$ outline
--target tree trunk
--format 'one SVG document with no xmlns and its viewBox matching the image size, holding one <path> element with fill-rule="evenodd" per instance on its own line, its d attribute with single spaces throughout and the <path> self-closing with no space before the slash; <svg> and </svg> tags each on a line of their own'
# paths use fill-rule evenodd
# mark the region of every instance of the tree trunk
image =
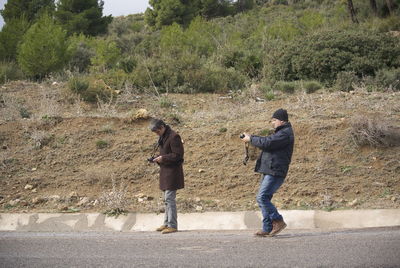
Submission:
<svg viewBox="0 0 400 268">
<path fill-rule="evenodd" d="M 359 23 L 356 17 L 356 15 L 353 4 L 352 0 L 348 0 L 347 2 L 347 6 L 351 17 L 352 22 L 355 23 Z"/>
<path fill-rule="evenodd" d="M 393 0 L 386 0 L 386 4 L 388 8 L 389 12 L 389 15 L 392 15 L 393 14 L 393 10 L 394 6 Z"/>
<path fill-rule="evenodd" d="M 377 7 L 376 0 L 370 0 L 370 6 L 373 11 L 374 15 L 377 16 L 378 16 L 378 12 Z"/>
</svg>

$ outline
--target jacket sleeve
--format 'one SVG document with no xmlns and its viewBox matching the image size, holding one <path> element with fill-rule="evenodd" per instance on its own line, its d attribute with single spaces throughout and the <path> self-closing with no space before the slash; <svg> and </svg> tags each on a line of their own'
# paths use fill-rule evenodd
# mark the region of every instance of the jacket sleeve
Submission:
<svg viewBox="0 0 400 268">
<path fill-rule="evenodd" d="M 177 164 L 182 162 L 183 160 L 184 150 L 180 135 L 175 135 L 171 140 L 170 142 L 171 152 L 162 156 L 163 162 L 161 163 L 166 164 Z"/>
<path fill-rule="evenodd" d="M 261 149 L 265 151 L 273 151 L 278 149 L 283 148 L 288 145 L 290 140 L 288 135 L 283 132 L 279 132 L 272 135 L 266 137 L 254 136 L 252 135 L 250 140 L 252 145 Z"/>
</svg>

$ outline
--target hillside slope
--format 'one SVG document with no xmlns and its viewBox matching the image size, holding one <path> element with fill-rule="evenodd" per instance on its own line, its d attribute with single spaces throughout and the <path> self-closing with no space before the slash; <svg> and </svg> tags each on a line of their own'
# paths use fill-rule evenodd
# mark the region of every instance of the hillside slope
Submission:
<svg viewBox="0 0 400 268">
<path fill-rule="evenodd" d="M 146 163 L 157 137 L 148 130 L 149 119 L 134 114 L 139 109 L 146 109 L 152 117 L 164 118 L 183 137 L 185 148 L 185 162 L 186 188 L 177 193 L 179 211 L 257 210 L 255 198 L 260 178 L 253 170 L 257 151 L 251 148 L 252 157 L 247 166 L 243 166 L 244 147 L 238 137 L 241 132 L 259 134 L 270 129 L 269 119 L 275 109 L 282 107 L 287 109 L 296 134 L 295 150 L 292 164 L 286 181 L 273 199 L 279 208 L 291 209 L 396 208 L 400 208 L 400 147 L 375 148 L 370 146 L 357 147 L 351 139 L 350 130 L 356 116 L 369 118 L 376 116 L 396 129 L 400 129 L 400 93 L 370 93 L 360 89 L 350 93 L 341 92 L 308 94 L 280 95 L 274 101 L 256 102 L 257 90 L 232 96 L 225 96 L 210 94 L 188 95 L 169 94 L 160 98 L 148 95 L 137 95 L 127 92 L 116 105 L 91 106 L 83 103 L 67 93 L 63 84 L 37 84 L 26 82 L 12 82 L 1 87 L 2 96 L 0 126 L 0 212 L 31 211 L 103 211 L 109 208 L 104 201 L 105 194 L 113 190 L 119 194 L 128 211 L 145 212 L 159 211 L 163 206 L 158 185 L 158 166 Z M 30 118 L 22 119 L 20 114 L 30 114 Z"/>
</svg>

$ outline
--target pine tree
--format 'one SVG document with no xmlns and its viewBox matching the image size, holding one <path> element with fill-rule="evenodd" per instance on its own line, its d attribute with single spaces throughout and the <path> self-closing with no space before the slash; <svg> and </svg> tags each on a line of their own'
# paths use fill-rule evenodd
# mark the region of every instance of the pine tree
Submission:
<svg viewBox="0 0 400 268">
<path fill-rule="evenodd" d="M 38 79 L 45 77 L 48 74 L 52 72 L 57 71 L 63 68 L 67 60 L 66 52 L 67 50 L 66 34 L 62 27 L 56 24 L 52 18 L 46 13 L 35 23 L 31 26 L 24 36 L 21 44 L 18 50 L 17 60 L 22 70 L 27 74 Z"/>
<path fill-rule="evenodd" d="M 104 1 L 92 0 L 60 0 L 57 4 L 57 11 L 54 13 L 59 23 L 66 29 L 68 34 L 71 35 L 75 33 L 79 34 L 82 33 L 86 35 L 94 36 L 106 33 L 108 25 L 112 20 L 112 16 L 103 16 L 102 12 L 103 12 Z"/>
<path fill-rule="evenodd" d="M 6 60 L 8 61 L 16 59 L 16 55 L 17 49 L 21 41 L 23 36 L 28 29 L 30 25 L 29 25 L 28 21 L 23 18 L 18 18 L 20 19 L 15 18 L 15 19 L 10 20 L 5 24 L 0 33 L 0 42 L 2 46 L 3 50 L 0 56 L 0 60 Z"/>
<path fill-rule="evenodd" d="M 14 19 L 19 19 L 23 17 L 25 19 L 29 22 L 33 21 L 40 16 L 43 12 L 50 12 L 54 11 L 55 5 L 53 0 L 8 0 L 4 7 L 0 12 L 4 19 L 5 23 L 7 23 Z"/>
</svg>

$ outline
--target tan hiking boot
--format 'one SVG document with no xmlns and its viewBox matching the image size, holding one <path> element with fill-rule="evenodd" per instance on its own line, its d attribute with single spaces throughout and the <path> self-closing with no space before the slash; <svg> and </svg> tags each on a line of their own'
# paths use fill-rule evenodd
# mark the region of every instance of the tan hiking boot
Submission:
<svg viewBox="0 0 400 268">
<path fill-rule="evenodd" d="M 266 237 L 270 235 L 270 233 L 269 232 L 265 232 L 261 230 L 259 231 L 258 231 L 253 235 L 260 237 Z"/>
<path fill-rule="evenodd" d="M 169 227 L 165 228 L 161 233 L 164 234 L 173 233 L 179 231 L 175 228 Z"/>
<path fill-rule="evenodd" d="M 281 232 L 282 230 L 286 228 L 287 225 L 286 224 L 283 220 L 275 220 L 272 222 L 273 228 L 271 232 L 270 231 L 270 236 L 274 236 Z"/>
<path fill-rule="evenodd" d="M 160 226 L 160 227 L 156 229 L 156 231 L 161 232 L 169 227 L 165 225 L 164 225 Z"/>
</svg>

